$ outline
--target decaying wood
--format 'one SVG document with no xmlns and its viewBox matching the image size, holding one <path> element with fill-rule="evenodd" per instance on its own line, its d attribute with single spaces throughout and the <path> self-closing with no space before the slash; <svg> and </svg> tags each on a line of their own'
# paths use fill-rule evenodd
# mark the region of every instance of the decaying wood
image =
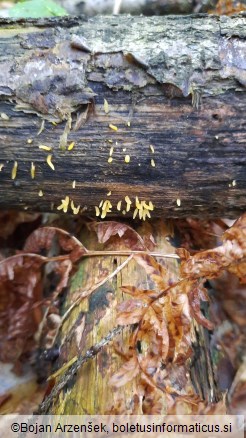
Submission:
<svg viewBox="0 0 246 438">
<path fill-rule="evenodd" d="M 134 17 L 126 16 L 98 17 L 88 20 L 74 18 L 20 21 L 0 20 L 1 53 L 0 92 L 0 137 L 1 141 L 0 206 L 54 212 L 67 195 L 76 207 L 80 204 L 80 213 L 94 216 L 100 201 L 108 199 L 112 205 L 110 214 L 124 216 L 116 208 L 117 203 L 122 200 L 121 210 L 125 210 L 125 195 L 132 200 L 131 210 L 125 216 L 133 216 L 136 196 L 147 202 L 152 201 L 155 207 L 152 216 L 225 215 L 234 217 L 245 209 L 246 178 L 245 135 L 246 35 L 246 14 L 231 17 L 200 16 L 174 17 Z M 46 162 L 48 154 L 52 154 L 53 171 Z M 51 146 L 50 152 L 39 149 L 40 145 Z M 32 162 L 35 167 L 34 178 L 30 177 Z M 13 169 L 15 161 L 18 165 L 15 179 Z M 73 142 L 75 146 L 70 151 L 65 147 Z M 125 155 L 130 155 L 130 163 L 125 162 Z M 112 163 L 108 161 L 113 146 Z M 110 128 L 110 124 L 118 127 L 117 131 Z M 105 98 L 109 106 L 105 107 Z M 68 212 L 73 213 L 69 205 Z"/>
<path fill-rule="evenodd" d="M 124 361 L 115 348 L 118 342 L 122 342 L 127 353 L 128 336 L 132 329 L 132 326 L 118 327 L 116 322 L 117 306 L 130 296 L 122 294 L 121 286 L 130 285 L 135 286 L 140 289 L 152 289 L 154 285 L 144 269 L 139 266 L 134 259 L 128 260 L 122 257 L 108 257 L 98 258 L 94 257 L 85 260 L 80 264 L 80 268 L 73 278 L 65 304 L 65 310 L 69 309 L 72 303 L 79 293 L 87 297 L 81 300 L 79 306 L 75 307 L 63 324 L 59 339 L 60 351 L 60 357 L 55 369 L 60 369 L 69 362 L 72 358 L 77 357 L 76 361 L 70 368 L 63 372 L 56 378 L 55 385 L 48 396 L 43 400 L 38 412 L 43 414 L 50 413 L 58 415 L 69 414 L 89 414 L 128 413 L 143 414 L 141 402 L 137 403 L 137 396 L 136 381 L 134 380 L 121 387 L 115 388 L 110 384 L 110 379 L 120 368 Z M 188 391 L 192 388 L 201 398 L 211 403 L 216 401 L 222 397 L 216 389 L 211 363 L 206 331 L 194 323 L 194 355 L 192 360 L 188 361 L 185 368 L 186 372 L 180 370 L 180 388 Z M 152 224 L 151 230 L 157 243 L 157 251 L 165 253 L 173 252 L 173 248 L 166 239 L 167 225 L 159 220 Z M 179 272 L 179 266 L 176 260 L 159 259 L 159 262 L 169 269 L 178 280 Z M 166 392 L 157 390 L 162 408 L 162 414 L 167 412 Z M 91 234 L 86 236 L 90 246 L 97 245 Z M 144 238 L 149 228 L 142 227 L 138 230 Z M 101 278 L 105 278 L 105 282 L 98 288 L 94 286 Z M 107 282 L 107 276 L 117 269 L 117 274 Z M 186 381 L 185 389 L 181 382 Z M 197 367 L 198 362 L 201 366 Z"/>
</svg>

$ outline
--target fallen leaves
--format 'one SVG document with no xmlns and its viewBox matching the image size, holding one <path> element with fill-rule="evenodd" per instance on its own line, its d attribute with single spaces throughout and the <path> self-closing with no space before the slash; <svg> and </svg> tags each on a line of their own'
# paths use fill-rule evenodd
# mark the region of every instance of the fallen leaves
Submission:
<svg viewBox="0 0 246 438">
<path fill-rule="evenodd" d="M 193 319 L 208 330 L 213 330 L 214 324 L 204 315 L 203 302 L 209 303 L 208 293 L 204 285 L 207 280 L 218 281 L 225 272 L 242 284 L 236 287 L 241 290 L 241 285 L 246 282 L 246 215 L 244 215 L 219 237 L 220 246 L 211 248 L 213 226 L 209 224 L 200 242 L 206 242 L 205 233 L 210 233 L 209 248 L 198 252 L 192 249 L 179 248 L 177 252 L 181 261 L 179 277 L 173 273 L 164 259 L 165 255 L 159 254 L 163 259 L 159 262 L 158 253 L 151 253 L 155 243 L 151 228 L 146 226 L 146 233 L 143 237 L 128 225 L 114 221 L 92 222 L 86 227 L 96 232 L 101 251 L 89 250 L 74 236 L 61 228 L 49 226 L 36 229 L 26 240 L 22 251 L 15 255 L 0 261 L 0 359 L 16 362 L 26 355 L 31 355 L 36 346 L 51 347 L 64 319 L 81 300 L 89 296 L 100 286 L 118 274 L 130 260 L 134 260 L 137 266 L 144 271 L 147 281 L 145 288 L 131 285 L 122 286 L 122 292 L 129 297 L 117 305 L 116 325 L 125 326 L 133 326 L 126 344 L 117 346 L 123 362 L 120 368 L 110 379 L 111 386 L 119 388 L 134 380 L 135 395 L 134 404 L 136 411 L 148 414 L 161 412 L 160 394 L 164 394 L 171 412 L 199 413 L 208 410 L 191 391 L 186 393 L 187 381 L 187 363 L 192 354 L 192 329 Z M 100 277 L 95 273 L 90 284 L 76 289 L 70 307 L 62 318 L 59 314 L 58 303 L 59 294 L 66 288 L 79 260 L 83 257 L 114 255 L 128 257 L 112 272 L 101 271 Z M 200 223 L 192 221 L 194 235 L 199 235 Z M 52 286 L 47 294 L 44 288 L 44 281 L 49 277 Z M 240 311 L 234 319 L 244 326 L 245 320 Z M 80 344 L 85 322 L 76 336 Z M 234 399 L 242 397 L 240 387 Z M 211 411 L 218 412 L 221 407 L 217 404 Z M 226 310 L 230 314 L 230 306 L 227 302 Z M 228 302 L 234 298 L 232 293 Z"/>
<path fill-rule="evenodd" d="M 181 259 L 181 276 L 184 278 L 199 278 L 203 277 L 207 279 L 215 278 L 221 274 L 223 270 L 227 269 L 239 277 L 241 281 L 246 281 L 245 261 L 246 253 L 246 214 L 243 214 L 234 224 L 231 228 L 224 232 L 222 236 L 222 245 L 216 248 L 200 252 L 192 256 L 190 256 L 189 252 L 183 249 L 177 250 L 177 252 Z"/>
<path fill-rule="evenodd" d="M 117 324 L 122 325 L 132 325 L 136 327 L 129 343 L 129 350 L 125 357 L 125 362 L 118 372 L 111 379 L 111 384 L 118 388 L 136 378 L 138 391 L 147 391 L 147 387 L 151 389 L 148 399 L 148 408 L 141 408 L 149 413 L 159 390 L 168 396 L 180 394 L 175 403 L 179 412 L 190 413 L 194 412 L 199 413 L 204 409 L 208 412 L 221 412 L 220 405 L 205 409 L 198 398 L 196 402 L 193 397 L 181 398 L 178 373 L 173 372 L 175 365 L 184 366 L 192 353 L 191 331 L 193 318 L 208 330 L 213 330 L 214 324 L 206 318 L 201 308 L 201 303 L 209 301 L 208 293 L 204 286 L 205 280 L 217 278 L 226 270 L 237 275 L 241 282 L 245 282 L 246 228 L 246 215 L 244 215 L 229 229 L 221 236 L 222 242 L 221 246 L 196 253 L 192 255 L 184 248 L 178 249 L 177 252 L 181 260 L 180 278 L 175 280 L 168 269 L 159 264 L 156 259 L 149 254 L 138 254 L 133 256 L 136 261 L 142 267 L 153 282 L 155 289 L 151 290 L 145 290 L 130 286 L 122 287 L 123 292 L 130 294 L 132 298 L 122 302 L 118 307 Z M 175 412 L 176 408 L 171 404 L 170 412 Z M 223 404 L 221 411 L 225 412 Z M 146 383 L 145 388 L 142 381 Z M 192 408 L 193 404 L 197 409 Z"/>
<path fill-rule="evenodd" d="M 72 236 L 67 232 L 59 228 L 53 227 L 42 227 L 34 231 L 27 239 L 23 249 L 26 252 L 40 253 L 42 254 L 53 249 L 53 256 L 55 250 L 59 251 L 61 249 L 66 252 L 69 252 L 69 259 L 74 262 L 89 251 L 85 248 L 79 240 Z"/>
<path fill-rule="evenodd" d="M 1 282 L 0 291 L 0 360 L 5 361 L 10 361 L 16 363 L 22 354 L 29 352 L 33 349 L 34 343 L 34 335 L 42 318 L 42 313 L 40 309 L 40 302 L 42 298 L 41 289 L 41 268 L 44 263 L 44 258 L 37 255 L 18 255 L 8 258 L 0 262 L 0 278 Z"/>
<path fill-rule="evenodd" d="M 94 230 L 97 234 L 98 239 L 99 243 L 103 243 L 104 244 L 109 241 L 110 238 L 117 235 L 122 239 L 124 236 L 123 242 L 125 247 L 134 250 L 143 250 L 147 249 L 146 244 L 140 235 L 132 228 L 126 224 L 114 221 L 107 221 L 105 222 L 93 222 L 88 226 L 90 230 Z"/>
</svg>

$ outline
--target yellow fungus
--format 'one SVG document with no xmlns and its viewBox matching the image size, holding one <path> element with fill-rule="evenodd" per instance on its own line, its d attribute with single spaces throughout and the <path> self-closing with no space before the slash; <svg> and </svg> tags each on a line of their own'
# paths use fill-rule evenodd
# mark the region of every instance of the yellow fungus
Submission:
<svg viewBox="0 0 246 438">
<path fill-rule="evenodd" d="M 72 199 L 71 202 L 71 208 L 73 212 L 74 215 L 78 214 L 80 209 L 80 205 L 79 204 L 76 208 Z"/>
<path fill-rule="evenodd" d="M 58 124 L 54 121 L 50 122 L 55 126 Z"/>
<path fill-rule="evenodd" d="M 127 155 L 125 157 L 125 162 L 128 163 L 130 162 L 130 157 L 131 156 Z"/>
<path fill-rule="evenodd" d="M 138 209 L 137 207 L 134 211 L 133 215 L 133 219 L 135 219 L 137 215 L 139 210 Z"/>
<path fill-rule="evenodd" d="M 99 208 L 101 208 L 103 204 L 103 200 L 101 200 L 99 206 Z"/>
<path fill-rule="evenodd" d="M 154 167 L 155 167 L 155 162 L 152 158 L 151 160 L 151 166 Z"/>
<path fill-rule="evenodd" d="M 104 211 L 109 209 L 107 208 L 111 208 L 112 206 L 111 202 L 108 200 L 104 201 L 104 202 L 102 206 L 102 210 Z"/>
<path fill-rule="evenodd" d="M 11 176 L 12 180 L 14 180 L 16 178 L 18 166 L 18 162 L 16 161 L 15 161 L 12 169 Z"/>
<path fill-rule="evenodd" d="M 141 208 L 141 203 L 140 203 L 138 198 L 136 195 L 136 199 L 135 204 L 138 210 L 139 209 Z"/>
<path fill-rule="evenodd" d="M 113 145 L 110 149 L 109 156 L 110 154 L 110 158 L 112 156 L 114 149 Z"/>
<path fill-rule="evenodd" d="M 133 214 L 133 219 L 135 219 L 137 215 L 139 215 L 139 219 L 141 219 L 145 221 L 146 217 L 151 218 L 150 210 L 151 211 L 155 210 L 154 209 L 154 206 L 152 202 L 150 200 L 148 204 L 146 201 L 139 201 L 138 197 L 136 195 L 135 202 L 136 207 Z"/>
<path fill-rule="evenodd" d="M 33 139 L 29 138 L 27 141 L 28 144 L 32 144 L 33 143 Z"/>
<path fill-rule="evenodd" d="M 8 115 L 5 113 L 1 113 L 0 115 L 3 120 L 8 121 L 10 119 Z"/>
<path fill-rule="evenodd" d="M 51 160 L 52 160 L 52 156 L 50 153 L 47 157 L 46 162 L 47 160 L 47 163 L 52 170 L 55 170 L 54 164 L 53 164 Z"/>
<path fill-rule="evenodd" d="M 112 163 L 113 159 L 111 156 L 108 158 L 108 163 Z"/>
<path fill-rule="evenodd" d="M 57 210 L 63 210 L 64 213 L 66 213 L 68 209 L 69 203 L 69 196 L 66 196 L 64 200 L 63 198 L 61 201 L 61 205 L 57 207 Z"/>
<path fill-rule="evenodd" d="M 127 206 L 126 207 L 126 211 L 129 212 L 131 207 L 132 202 L 129 197 L 130 196 L 126 196 L 125 199 Z"/>
<path fill-rule="evenodd" d="M 235 187 L 236 185 L 236 180 L 233 180 L 232 182 L 232 186 Z"/>
<path fill-rule="evenodd" d="M 40 197 L 44 196 L 43 195 L 43 191 L 41 190 L 39 190 L 38 195 Z"/>
<path fill-rule="evenodd" d="M 179 198 L 177 198 L 176 202 L 178 207 L 182 206 L 181 205 L 181 199 Z"/>
<path fill-rule="evenodd" d="M 104 201 L 104 202 L 102 206 L 102 212 L 101 217 L 103 220 L 106 216 L 108 212 L 109 214 L 112 210 L 111 211 L 112 206 L 111 202 L 108 200 Z"/>
<path fill-rule="evenodd" d="M 119 201 L 117 204 L 117 210 L 120 211 L 121 211 L 121 205 L 122 201 Z"/>
<path fill-rule="evenodd" d="M 35 178 L 35 166 L 33 162 L 31 162 L 31 168 L 30 171 L 32 180 L 33 179 Z"/>
<path fill-rule="evenodd" d="M 75 189 L 76 185 L 76 181 L 74 180 L 72 183 L 72 188 Z"/>
<path fill-rule="evenodd" d="M 4 164 L 2 162 L 0 165 L 0 170 L 1 172 L 4 166 Z"/>
<path fill-rule="evenodd" d="M 107 196 L 111 196 L 111 192 L 110 190 L 107 194 Z"/>
<path fill-rule="evenodd" d="M 100 216 L 100 210 L 98 206 L 95 206 L 95 208 L 96 216 Z"/>
<path fill-rule="evenodd" d="M 154 207 L 151 201 L 149 202 L 149 206 L 144 200 L 143 203 L 143 207 L 147 210 L 153 211 Z"/>
<path fill-rule="evenodd" d="M 38 137 L 42 132 L 44 130 L 45 120 L 42 120 L 40 128 L 37 134 Z"/>
<path fill-rule="evenodd" d="M 104 110 L 107 115 L 109 112 L 109 105 L 107 100 L 105 98 L 104 101 Z"/>
<path fill-rule="evenodd" d="M 151 211 L 155 210 L 154 209 L 154 206 L 152 202 L 150 200 L 149 204 L 149 208 L 147 208 Z"/>
<path fill-rule="evenodd" d="M 109 128 L 115 131 L 119 130 L 117 129 L 119 128 L 115 125 L 111 124 L 109 124 Z"/>
<path fill-rule="evenodd" d="M 106 140 L 110 143 L 113 143 L 113 140 L 111 139 Z"/>
<path fill-rule="evenodd" d="M 68 147 L 68 151 L 70 151 L 74 148 L 75 142 L 71 142 Z"/>
<path fill-rule="evenodd" d="M 129 121 L 127 121 L 127 126 L 130 127 L 131 126 L 131 122 Z"/>
<path fill-rule="evenodd" d="M 46 151 L 51 151 L 52 149 L 52 147 L 44 145 L 39 145 L 39 149 Z"/>
<path fill-rule="evenodd" d="M 149 146 L 152 153 L 156 152 L 155 151 L 153 145 L 151 145 Z"/>
</svg>

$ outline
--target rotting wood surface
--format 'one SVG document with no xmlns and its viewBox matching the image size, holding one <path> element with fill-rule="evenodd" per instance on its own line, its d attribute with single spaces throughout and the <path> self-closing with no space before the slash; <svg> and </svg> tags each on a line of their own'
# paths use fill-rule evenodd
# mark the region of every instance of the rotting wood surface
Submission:
<svg viewBox="0 0 246 438">
<path fill-rule="evenodd" d="M 98 17 L 86 20 L 76 18 L 18 21 L 0 20 L 1 61 L 0 82 L 1 103 L 0 136 L 1 143 L 0 164 L 0 207 L 55 211 L 67 195 L 76 207 L 80 204 L 80 213 L 95 216 L 95 207 L 107 199 L 113 204 L 109 215 L 124 217 L 126 195 L 132 200 L 131 210 L 125 216 L 133 216 L 136 196 L 156 206 L 151 216 L 220 216 L 225 214 L 234 217 L 245 209 L 246 180 L 245 132 L 246 88 L 246 14 L 231 17 L 198 15 L 182 17 L 134 17 L 126 16 Z M 46 161 L 50 153 L 55 170 L 51 169 Z M 15 161 L 18 165 L 15 180 L 11 178 Z M 39 149 L 40 145 L 51 146 L 50 152 Z M 72 150 L 61 150 L 67 145 L 75 142 Z M 109 103 L 109 113 L 105 112 L 104 98 Z M 46 120 L 42 132 L 38 134 L 42 120 Z M 31 162 L 35 166 L 34 179 L 31 175 Z M 115 206 L 122 199 L 121 213 Z M 112 146 L 112 163 L 108 162 Z M 110 124 L 118 127 L 117 131 L 110 128 Z M 127 154 L 131 158 L 129 163 L 125 162 Z M 68 212 L 73 213 L 69 203 Z"/>
<path fill-rule="evenodd" d="M 139 398 L 136 379 L 120 387 L 116 388 L 110 385 L 110 379 L 119 369 L 125 361 L 116 351 L 115 346 L 124 347 L 126 354 L 128 350 L 129 334 L 133 331 L 133 326 L 122 327 L 122 331 L 118 333 L 116 320 L 117 306 L 124 300 L 129 299 L 129 295 L 122 293 L 121 287 L 130 285 L 140 289 L 155 289 L 156 285 L 143 268 L 133 259 L 129 260 L 127 264 L 122 265 L 127 261 L 127 257 L 93 257 L 83 261 L 73 278 L 66 301 L 64 311 L 68 309 L 78 295 L 82 293 L 85 297 L 78 306 L 73 309 L 63 326 L 60 336 L 60 358 L 56 366 L 58 370 L 71 361 L 73 357 L 83 358 L 88 350 L 95 350 L 95 354 L 80 367 L 70 368 L 59 375 L 51 392 L 44 400 L 40 406 L 40 413 L 44 414 L 65 415 L 102 414 L 116 413 L 143 414 L 145 402 Z M 198 327 L 199 333 L 193 340 L 196 346 L 196 353 L 206 372 L 202 376 L 199 367 L 193 370 L 192 363 L 188 360 L 185 364 L 173 363 L 173 372 L 179 368 L 178 390 L 184 389 L 183 384 L 188 392 L 194 389 L 203 399 L 212 403 L 218 400 L 221 395 L 216 390 L 212 370 L 206 367 L 206 363 L 210 363 L 208 341 L 206 344 L 206 329 Z M 150 228 L 144 225 L 137 230 L 143 238 L 148 236 L 150 229 L 157 244 L 155 250 L 167 254 L 173 252 L 173 246 L 165 239 L 169 225 L 158 219 Z M 178 279 L 179 273 L 179 266 L 177 260 L 163 259 L 157 260 Z M 157 389 L 157 396 L 160 397 L 161 413 L 165 414 L 167 410 L 166 392 Z M 89 246 L 98 246 L 97 242 L 90 233 L 82 237 L 83 242 Z M 105 344 L 100 350 L 96 352 L 96 346 L 116 329 L 115 335 L 111 336 L 111 341 Z M 108 276 L 117 270 L 117 274 L 109 279 Z M 104 279 L 100 287 L 94 286 Z M 199 383 L 202 387 L 203 392 L 201 395 Z M 209 358 L 204 358 L 204 350 Z"/>
</svg>

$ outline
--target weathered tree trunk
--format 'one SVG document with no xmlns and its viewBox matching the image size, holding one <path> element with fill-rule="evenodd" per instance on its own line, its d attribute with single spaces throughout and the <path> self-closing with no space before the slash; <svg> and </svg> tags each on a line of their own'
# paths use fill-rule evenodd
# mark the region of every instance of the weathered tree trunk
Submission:
<svg viewBox="0 0 246 438">
<path fill-rule="evenodd" d="M 246 108 L 245 90 L 246 80 L 246 15 L 231 17 L 201 16 L 173 17 L 98 17 L 86 21 L 74 18 L 19 22 L 4 20 L 0 21 L 1 54 L 0 91 L 1 96 L 0 109 L 1 170 L 0 175 L 0 207 L 48 211 L 57 209 L 65 197 L 69 197 L 68 212 L 77 211 L 70 207 L 70 201 L 80 207 L 79 212 L 95 216 L 95 206 L 108 199 L 108 215 L 132 216 L 135 208 L 136 198 L 155 204 L 151 216 L 225 215 L 234 217 L 244 210 L 246 189 L 245 124 L 244 116 Z M 132 200 L 130 211 L 126 211 L 125 196 Z M 53 170 L 46 162 L 48 155 L 52 155 Z M 40 144 L 51 147 L 50 152 L 39 149 Z M 38 135 L 42 120 L 46 120 L 43 131 Z M 122 200 L 121 213 L 115 206 Z M 67 150 L 67 146 L 73 142 L 73 150 Z"/>
<path fill-rule="evenodd" d="M 154 289 L 154 284 L 143 268 L 133 259 L 127 261 L 126 257 L 108 257 L 98 258 L 94 257 L 83 261 L 73 279 L 65 305 L 66 312 L 80 292 L 87 296 L 72 311 L 63 325 L 59 343 L 61 347 L 60 359 L 56 364 L 56 369 L 60 370 L 65 365 L 70 363 L 70 369 L 64 369 L 56 378 L 55 385 L 50 393 L 44 400 L 40 407 L 40 413 L 65 414 L 127 414 L 143 414 L 144 405 L 147 401 L 143 402 L 138 396 L 137 383 L 136 378 L 121 387 L 115 388 L 110 383 L 110 379 L 119 369 L 126 360 L 116 353 L 115 346 L 119 343 L 124 345 L 125 353 L 128 353 L 129 339 L 129 334 L 132 330 L 132 326 L 118 327 L 116 321 L 117 307 L 123 300 L 130 299 L 129 295 L 122 294 L 121 286 L 131 285 L 141 289 Z M 193 390 L 202 399 L 210 403 L 218 401 L 221 395 L 217 390 L 214 379 L 206 330 L 194 323 L 194 333 L 192 337 L 195 356 L 183 366 L 173 364 L 174 369 L 180 366 L 178 383 L 174 384 L 170 376 L 170 385 L 176 385 L 177 390 L 187 391 L 190 395 Z M 166 233 L 171 231 L 166 224 L 159 219 L 149 227 L 142 227 L 138 229 L 143 239 L 151 231 L 157 243 L 155 251 L 165 253 L 173 253 L 173 247 L 166 241 Z M 179 266 L 177 260 L 159 259 L 160 263 L 165 267 L 178 279 L 179 275 Z M 158 388 L 156 398 L 163 414 L 167 412 L 168 408 L 165 391 Z M 83 242 L 91 247 L 97 245 L 92 234 L 82 237 Z M 119 271 L 107 281 L 105 279 L 116 270 Z M 77 357 L 76 362 L 72 365 L 70 360 Z M 93 287 L 101 282 L 101 286 Z"/>
</svg>

